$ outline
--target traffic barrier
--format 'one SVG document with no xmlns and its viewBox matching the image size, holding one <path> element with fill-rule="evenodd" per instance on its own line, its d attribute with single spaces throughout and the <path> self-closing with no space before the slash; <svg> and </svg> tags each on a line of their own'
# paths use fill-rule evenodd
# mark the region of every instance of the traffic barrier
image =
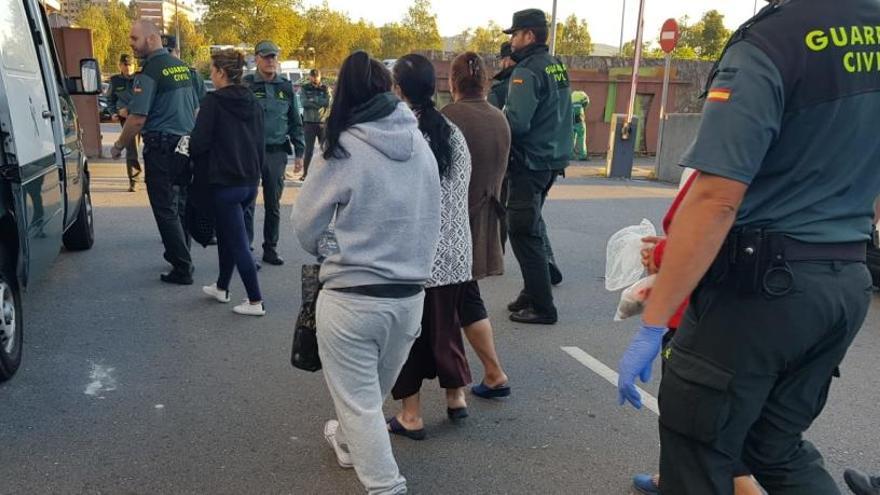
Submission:
<svg viewBox="0 0 880 495">
<path fill-rule="evenodd" d="M 693 142 L 698 131 L 701 118 L 701 114 L 668 114 L 668 118 L 664 126 L 664 132 L 657 173 L 657 180 L 678 184 L 681 179 L 683 169 L 679 166 L 681 158 Z"/>
</svg>

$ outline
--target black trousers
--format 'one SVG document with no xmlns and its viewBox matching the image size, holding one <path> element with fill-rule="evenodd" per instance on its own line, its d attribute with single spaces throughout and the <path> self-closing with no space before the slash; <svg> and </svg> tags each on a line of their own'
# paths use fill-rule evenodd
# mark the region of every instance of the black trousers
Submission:
<svg viewBox="0 0 880 495">
<path fill-rule="evenodd" d="M 135 186 L 137 177 L 142 173 L 142 170 L 138 155 L 139 153 L 139 149 L 140 136 L 138 133 L 125 148 L 126 166 L 127 175 L 131 186 Z M 119 118 L 120 125 L 124 128 L 126 120 L 125 118 Z"/>
<path fill-rule="evenodd" d="M 176 272 L 188 275 L 192 273 L 193 269 L 190 251 L 190 239 L 185 227 L 185 207 L 187 198 L 188 168 L 189 161 L 187 157 L 158 148 L 146 147 L 144 151 L 144 159 L 146 170 L 146 183 L 149 200 L 165 250 L 164 259 L 170 263 Z"/>
<path fill-rule="evenodd" d="M 840 493 L 835 481 L 824 468 L 821 454 L 802 435 L 823 410 L 833 376 L 865 319 L 872 293 L 870 276 L 864 263 L 840 262 L 791 262 L 793 282 L 782 274 L 767 280 L 766 285 L 792 287 L 787 295 L 739 294 L 732 281 L 705 282 L 692 294 L 691 305 L 673 339 L 670 351 L 664 354 L 666 368 L 659 390 L 662 491 L 671 494 L 732 494 L 737 459 L 741 459 L 767 491 L 775 495 L 803 494 L 820 495 Z"/>
<path fill-rule="evenodd" d="M 523 295 L 530 299 L 535 310 L 541 314 L 556 315 L 556 309 L 553 302 L 549 265 L 553 255 L 542 213 L 542 209 L 547 196 L 557 177 L 557 171 L 535 171 L 522 168 L 516 168 L 509 171 L 509 193 L 507 205 L 508 235 L 511 246 L 520 267 L 524 283 Z"/>
<path fill-rule="evenodd" d="M 305 149 L 304 158 L 304 165 L 303 176 L 307 175 L 309 166 L 311 162 L 314 153 L 316 139 L 319 145 L 323 145 L 325 137 L 325 128 L 323 123 L 318 123 L 306 122 L 304 125 Z"/>
<path fill-rule="evenodd" d="M 284 188 L 284 175 L 288 159 L 287 153 L 283 151 L 266 151 L 262 172 L 262 183 L 265 212 L 263 235 L 263 248 L 264 254 L 277 254 L 277 249 L 280 233 L 280 203 Z M 249 240 L 252 246 L 254 238 L 254 225 L 255 203 L 245 213 L 245 225 Z"/>
</svg>

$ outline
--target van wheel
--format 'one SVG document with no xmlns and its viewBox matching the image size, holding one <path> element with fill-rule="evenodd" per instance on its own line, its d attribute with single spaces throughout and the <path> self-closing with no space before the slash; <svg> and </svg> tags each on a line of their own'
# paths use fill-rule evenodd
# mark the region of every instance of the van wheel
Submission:
<svg viewBox="0 0 880 495">
<path fill-rule="evenodd" d="M 78 214 L 74 223 L 65 233 L 63 239 L 63 244 L 68 250 L 77 251 L 88 250 L 94 245 L 94 220 L 89 181 L 86 179 L 82 200 Z"/>
<path fill-rule="evenodd" d="M 13 277 L 9 276 L 6 260 L 1 249 L 0 251 L 0 383 L 9 379 L 16 373 L 21 363 L 23 328 L 21 298 L 18 286 Z"/>
</svg>

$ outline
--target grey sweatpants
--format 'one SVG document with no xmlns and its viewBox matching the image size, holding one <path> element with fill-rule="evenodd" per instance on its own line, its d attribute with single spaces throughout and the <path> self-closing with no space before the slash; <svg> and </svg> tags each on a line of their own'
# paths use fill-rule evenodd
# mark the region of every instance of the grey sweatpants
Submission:
<svg viewBox="0 0 880 495">
<path fill-rule="evenodd" d="M 382 407 L 408 357 L 411 346 L 419 334 L 424 301 L 424 292 L 412 297 L 401 299 L 376 298 L 324 289 L 319 294 L 316 310 L 317 340 L 325 378 L 334 403 L 340 426 L 337 435 L 338 442 L 348 445 L 356 473 L 370 495 L 393 495 L 406 493 L 406 480 L 400 473 L 393 455 Z"/>
</svg>

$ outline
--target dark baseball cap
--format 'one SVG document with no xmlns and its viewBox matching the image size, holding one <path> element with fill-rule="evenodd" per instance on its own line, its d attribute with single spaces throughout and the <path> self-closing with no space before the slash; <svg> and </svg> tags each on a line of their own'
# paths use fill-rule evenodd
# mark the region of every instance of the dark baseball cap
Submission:
<svg viewBox="0 0 880 495">
<path fill-rule="evenodd" d="M 528 9 L 514 13 L 512 27 L 502 32 L 509 35 L 518 30 L 532 28 L 548 27 L 548 25 L 545 13 L 541 10 L 537 9 Z"/>
<path fill-rule="evenodd" d="M 511 57 L 513 53 L 512 44 L 509 42 L 505 42 L 500 46 L 500 50 L 498 54 L 497 58 L 501 59 Z"/>
<path fill-rule="evenodd" d="M 273 55 L 271 54 L 278 55 L 280 52 L 280 48 L 273 41 L 265 40 L 258 43 L 255 48 L 255 54 L 260 56 Z"/>
<path fill-rule="evenodd" d="M 162 44 L 163 48 L 169 51 L 169 52 L 177 48 L 177 40 L 176 36 L 172 35 L 166 35 L 161 35 Z"/>
<path fill-rule="evenodd" d="M 321 73 L 319 69 L 311 69 L 309 75 L 312 77 L 321 77 Z"/>
<path fill-rule="evenodd" d="M 131 64 L 131 58 L 129 54 L 121 54 L 119 59 L 119 63 L 122 64 Z"/>
</svg>

